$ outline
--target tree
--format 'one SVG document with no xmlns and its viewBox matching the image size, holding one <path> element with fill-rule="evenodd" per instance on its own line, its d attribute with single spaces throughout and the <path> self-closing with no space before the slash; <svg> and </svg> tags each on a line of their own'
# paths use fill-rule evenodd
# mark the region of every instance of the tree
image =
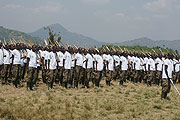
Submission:
<svg viewBox="0 0 180 120">
<path fill-rule="evenodd" d="M 61 38 L 60 31 L 58 34 L 54 33 L 54 31 L 49 27 L 44 27 L 45 30 L 48 30 L 49 38 L 48 36 L 49 45 L 55 45 L 56 40 L 58 42 L 62 41 L 61 40 Z M 54 39 L 57 37 L 57 40 Z"/>
</svg>

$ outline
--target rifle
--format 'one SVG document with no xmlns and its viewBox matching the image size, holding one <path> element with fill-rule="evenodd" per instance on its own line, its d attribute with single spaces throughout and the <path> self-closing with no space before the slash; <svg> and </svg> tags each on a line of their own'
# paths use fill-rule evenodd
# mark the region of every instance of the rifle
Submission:
<svg viewBox="0 0 180 120">
<path fill-rule="evenodd" d="M 5 52 L 5 48 L 4 50 L 5 46 L 3 42 L 2 51 L 3 49 L 3 54 L 4 56 L 2 57 L 6 57 Z"/>
<path fill-rule="evenodd" d="M 70 45 L 66 42 L 67 47 L 70 47 Z"/>
<path fill-rule="evenodd" d="M 121 52 L 124 52 L 120 46 L 117 47 L 119 48 Z"/>
<path fill-rule="evenodd" d="M 48 46 L 48 44 L 46 40 L 44 39 L 45 46 Z"/>
<path fill-rule="evenodd" d="M 60 40 L 60 42 L 66 50 L 68 49 L 64 43 Z"/>
</svg>

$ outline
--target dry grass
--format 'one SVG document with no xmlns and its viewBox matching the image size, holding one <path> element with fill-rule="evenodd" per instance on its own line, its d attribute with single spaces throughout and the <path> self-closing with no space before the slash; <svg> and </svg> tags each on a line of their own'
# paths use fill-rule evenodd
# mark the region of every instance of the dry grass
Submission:
<svg viewBox="0 0 180 120">
<path fill-rule="evenodd" d="M 117 82 L 113 81 L 113 86 L 107 88 L 104 84 L 104 80 L 101 84 L 105 86 L 101 88 L 79 89 L 73 89 L 67 90 L 57 85 L 56 84 L 55 89 L 51 90 L 47 90 L 47 88 L 44 84 L 40 84 L 36 91 L 27 91 L 25 87 L 16 89 L 11 86 L 0 86 L 0 119 L 15 120 L 69 120 L 73 119 L 78 120 L 124 120 L 128 119 L 147 120 L 162 120 L 180 120 L 180 108 L 179 110 L 180 102 L 180 98 L 175 91 L 173 87 L 169 95 L 168 95 L 171 99 L 170 101 L 166 100 L 161 100 L 160 97 L 161 91 L 161 87 L 156 86 L 148 87 L 141 83 L 142 84 L 125 83 L 126 87 L 120 87 Z M 180 89 L 180 85 L 176 86 Z"/>
</svg>

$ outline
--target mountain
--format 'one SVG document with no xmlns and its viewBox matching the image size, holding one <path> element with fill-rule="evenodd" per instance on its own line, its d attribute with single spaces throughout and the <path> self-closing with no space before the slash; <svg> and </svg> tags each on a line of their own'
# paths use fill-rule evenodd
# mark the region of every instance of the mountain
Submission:
<svg viewBox="0 0 180 120">
<path fill-rule="evenodd" d="M 172 40 L 170 41 L 166 40 L 162 40 L 156 41 L 158 40 L 152 40 L 146 37 L 141 38 L 137 39 L 136 39 L 124 42 L 118 43 L 114 43 L 122 46 L 143 46 L 152 47 L 150 48 L 154 47 L 159 46 L 163 48 L 171 48 L 171 49 L 180 51 L 180 46 L 179 48 L 180 42 L 180 40 Z"/>
<path fill-rule="evenodd" d="M 15 38 L 13 39 L 18 40 L 22 38 L 27 42 L 30 40 L 34 43 L 40 44 L 41 42 L 42 44 L 42 40 L 38 38 L 34 37 L 33 37 L 30 35 L 26 33 L 15 30 L 8 29 L 1 26 L 0 27 L 0 40 L 4 42 L 4 38 L 5 39 L 7 43 L 11 38 Z"/>
<path fill-rule="evenodd" d="M 107 43 L 98 41 L 90 37 L 85 36 L 80 34 L 74 33 L 69 31 L 61 25 L 59 24 L 53 24 L 47 27 L 50 27 L 55 33 L 59 33 L 60 31 L 61 35 L 62 39 L 61 39 L 63 43 L 67 43 L 71 45 L 74 44 L 79 44 L 77 45 L 84 47 L 82 46 L 87 45 L 87 47 L 90 47 L 95 45 L 99 47 L 103 45 L 104 44 L 109 44 Z M 45 28 L 41 28 L 36 31 L 28 34 L 34 37 L 38 37 L 42 39 L 47 39 L 49 35 L 48 36 L 48 31 L 46 30 L 43 29 Z"/>
</svg>

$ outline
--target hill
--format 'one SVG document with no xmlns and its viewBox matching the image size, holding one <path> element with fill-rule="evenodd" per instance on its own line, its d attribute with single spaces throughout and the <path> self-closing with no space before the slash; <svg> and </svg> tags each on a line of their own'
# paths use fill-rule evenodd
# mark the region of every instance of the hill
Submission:
<svg viewBox="0 0 180 120">
<path fill-rule="evenodd" d="M 83 47 L 85 45 L 89 46 L 88 47 L 96 45 L 99 47 L 104 44 L 108 44 L 107 43 L 98 41 L 90 37 L 89 37 L 79 34 L 71 32 L 62 26 L 63 25 L 57 24 L 53 24 L 47 27 L 50 27 L 54 32 L 59 33 L 60 31 L 62 39 L 62 40 L 65 44 L 66 42 L 71 45 L 74 44 L 78 44 Z M 44 28 L 41 28 L 35 31 L 36 32 L 29 33 L 30 35 L 34 37 L 38 37 L 42 39 L 47 39 L 49 35 L 48 36 L 48 31 L 44 30 Z"/>
<path fill-rule="evenodd" d="M 179 48 L 180 42 L 180 40 L 174 40 L 170 41 L 166 40 L 159 40 L 161 41 L 152 40 L 146 37 L 141 38 L 137 39 L 136 39 L 124 42 L 119 43 L 115 43 L 123 46 L 143 46 L 152 47 L 150 48 L 154 47 L 159 46 L 163 48 L 171 48 L 171 49 L 180 51 L 180 46 Z"/>
<path fill-rule="evenodd" d="M 42 43 L 42 40 L 38 38 L 30 36 L 29 34 L 15 30 L 8 29 L 1 26 L 0 27 L 0 40 L 4 42 L 4 38 L 6 41 L 6 42 L 10 41 L 11 38 L 14 38 L 16 40 L 20 40 L 22 37 L 27 43 L 30 39 L 33 43 L 38 43 L 36 44 Z"/>
</svg>

